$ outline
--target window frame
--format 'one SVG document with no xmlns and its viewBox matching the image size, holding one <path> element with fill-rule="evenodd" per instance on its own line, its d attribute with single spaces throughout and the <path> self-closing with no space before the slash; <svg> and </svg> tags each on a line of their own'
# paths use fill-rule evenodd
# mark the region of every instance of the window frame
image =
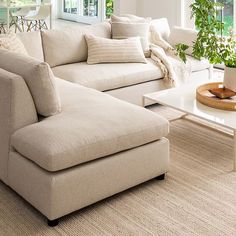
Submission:
<svg viewBox="0 0 236 236">
<path fill-rule="evenodd" d="M 77 0 L 77 12 L 76 14 L 64 12 L 64 0 L 60 0 L 61 4 L 59 15 L 59 17 L 63 19 L 68 20 L 84 23 L 89 24 L 97 23 L 105 20 L 106 18 L 106 0 L 98 0 L 98 9 L 97 16 L 84 16 L 83 13 L 83 8 L 84 0 Z"/>
</svg>

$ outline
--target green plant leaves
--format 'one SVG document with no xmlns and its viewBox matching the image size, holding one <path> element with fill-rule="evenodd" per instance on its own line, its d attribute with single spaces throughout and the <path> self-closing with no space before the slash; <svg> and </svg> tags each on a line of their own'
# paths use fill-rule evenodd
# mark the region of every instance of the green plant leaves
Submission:
<svg viewBox="0 0 236 236">
<path fill-rule="evenodd" d="M 184 44 L 177 44 L 176 46 L 176 50 L 181 60 L 183 60 L 183 61 L 185 64 L 187 60 L 185 51 L 189 48 L 189 46 Z"/>
<path fill-rule="evenodd" d="M 195 20 L 195 27 L 199 30 L 197 38 L 193 45 L 193 56 L 197 58 L 197 59 L 206 58 L 213 64 L 223 63 L 227 66 L 232 67 L 236 67 L 236 56 L 235 52 L 236 44 L 232 37 L 225 38 L 221 35 L 224 30 L 224 24 L 219 20 L 217 16 L 224 5 L 220 3 L 216 3 L 210 0 L 195 0 L 195 2 L 190 5 L 191 11 L 191 15 Z M 180 58 L 186 63 L 186 55 L 187 45 L 179 44 L 175 47 Z"/>
</svg>

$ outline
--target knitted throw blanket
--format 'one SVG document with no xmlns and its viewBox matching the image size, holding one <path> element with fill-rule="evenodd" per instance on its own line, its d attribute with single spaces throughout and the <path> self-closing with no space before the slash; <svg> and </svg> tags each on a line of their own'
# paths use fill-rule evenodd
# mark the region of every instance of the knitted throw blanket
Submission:
<svg viewBox="0 0 236 236">
<path fill-rule="evenodd" d="M 173 47 L 167 42 L 163 39 L 159 33 L 155 31 L 151 31 L 150 34 L 150 39 L 151 43 L 150 47 L 151 51 L 151 58 L 156 64 L 156 65 L 160 67 L 164 75 L 164 80 L 166 84 L 168 87 L 172 87 L 179 86 L 189 81 L 191 71 L 191 67 L 188 61 L 185 65 L 181 60 L 176 54 Z"/>
</svg>

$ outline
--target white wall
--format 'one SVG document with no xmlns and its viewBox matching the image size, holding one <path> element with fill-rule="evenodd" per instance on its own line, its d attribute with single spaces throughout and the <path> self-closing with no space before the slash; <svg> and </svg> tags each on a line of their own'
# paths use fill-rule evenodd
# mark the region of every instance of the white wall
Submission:
<svg viewBox="0 0 236 236">
<path fill-rule="evenodd" d="M 150 17 L 154 18 L 152 19 L 164 17 L 168 18 L 168 19 L 170 26 L 179 25 L 179 26 L 183 24 L 182 12 L 183 10 L 183 4 L 184 0 L 136 0 L 137 4 L 137 14 L 141 16 Z"/>
<path fill-rule="evenodd" d="M 148 17 L 149 16 L 153 18 L 158 18 L 165 17 L 168 19 L 170 26 L 178 25 L 181 26 L 185 27 L 194 28 L 194 21 L 190 19 L 191 12 L 190 11 L 190 7 L 189 9 L 190 4 L 194 2 L 194 0 L 136 0 L 137 8 L 137 12 L 136 10 L 137 15 Z"/>
<path fill-rule="evenodd" d="M 184 21 L 184 26 L 190 28 L 194 28 L 194 20 L 189 18 L 191 18 L 191 14 L 190 5 L 195 1 L 193 0 L 185 0 L 184 3 L 184 12 L 185 16 Z"/>
<path fill-rule="evenodd" d="M 167 17 L 170 25 L 171 26 L 178 25 L 188 27 L 194 27 L 193 21 L 190 21 L 190 12 L 189 5 L 195 0 L 115 0 L 114 6 L 114 10 L 115 14 L 119 15 L 124 14 L 136 14 L 142 16 L 156 18 Z M 64 0 L 51 0 L 54 4 L 53 11 L 53 16 L 56 17 L 57 15 L 57 10 L 61 10 L 61 2 Z"/>
<path fill-rule="evenodd" d="M 115 0 L 114 5 L 114 13 L 118 15 L 127 14 L 137 14 L 136 7 L 136 1 L 138 0 Z"/>
<path fill-rule="evenodd" d="M 58 14 L 59 2 L 58 0 L 51 0 L 52 6 L 52 17 L 53 19 L 57 19 L 58 18 Z"/>
</svg>

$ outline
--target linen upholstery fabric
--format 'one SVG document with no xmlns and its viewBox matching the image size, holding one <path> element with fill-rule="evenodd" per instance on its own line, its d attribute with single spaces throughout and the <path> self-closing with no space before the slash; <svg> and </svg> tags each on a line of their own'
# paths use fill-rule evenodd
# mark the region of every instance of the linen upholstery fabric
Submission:
<svg viewBox="0 0 236 236">
<path fill-rule="evenodd" d="M 153 93 L 154 92 L 164 90 L 170 88 L 163 80 L 164 79 L 158 79 L 156 80 L 148 81 L 144 83 L 141 83 L 133 85 L 106 91 L 106 93 L 110 94 L 112 96 L 117 98 L 128 102 L 134 104 L 141 106 L 146 106 L 154 104 L 155 102 L 145 99 L 145 101 L 143 101 L 143 94 Z M 190 83 L 198 81 L 204 84 L 204 83 L 208 82 L 211 77 L 212 79 L 212 71 L 211 67 L 205 68 L 207 69 L 196 71 L 192 71 L 190 78 Z M 210 78 L 208 79 L 206 81 L 206 78 Z"/>
<path fill-rule="evenodd" d="M 6 183 L 7 183 L 7 177 L 8 163 L 10 147 L 10 138 L 13 132 L 23 127 L 37 122 L 37 115 L 33 100 L 25 82 L 23 78 L 17 75 L 4 70 L 0 68 L 0 179 Z"/>
<path fill-rule="evenodd" d="M 10 33 L 10 34 L 0 37 L 0 49 L 4 49 L 12 51 L 16 53 L 25 54 L 23 55 L 28 55 L 26 50 L 23 44 L 15 34 Z"/>
<path fill-rule="evenodd" d="M 139 63 L 120 63 L 102 64 L 90 65 L 88 66 L 86 62 L 71 64 L 55 67 L 52 69 L 55 76 L 68 81 L 82 85 L 87 87 L 96 89 L 100 91 L 105 91 L 124 87 L 159 79 L 163 78 L 163 74 L 160 68 L 153 64 L 152 59 L 147 59 L 147 64 Z"/>
<path fill-rule="evenodd" d="M 118 153 L 114 155 L 61 171 L 53 173 L 45 171 L 30 161 L 15 152 L 11 152 L 9 162 L 9 182 L 10 186 L 51 220 L 55 219 L 82 208 L 112 195 L 146 181 L 167 172 L 169 161 L 169 147 L 168 140 L 162 139 L 136 148 Z"/>
<path fill-rule="evenodd" d="M 186 52 L 188 55 L 192 55 L 193 46 L 193 42 L 196 41 L 198 32 L 196 30 L 192 29 L 184 28 L 175 26 L 171 31 L 170 35 L 168 39 L 168 42 L 173 46 L 178 45 L 176 44 L 182 43 L 188 45 L 189 47 L 186 51 Z"/>
<path fill-rule="evenodd" d="M 87 26 L 64 30 L 56 30 L 42 31 L 42 37 L 45 60 L 51 67 L 54 67 L 60 65 L 78 62 L 87 61 L 88 51 L 87 46 L 84 35 L 86 34 L 90 34 L 101 37 L 106 38 L 111 38 L 111 27 L 108 22 L 104 22 L 104 23 Z"/>
<path fill-rule="evenodd" d="M 165 41 L 167 41 L 170 35 L 170 29 L 167 18 L 159 18 L 161 19 L 156 19 L 151 21 L 150 26 L 153 30 L 158 32 Z"/>
<path fill-rule="evenodd" d="M 149 40 L 151 44 L 157 45 L 159 46 L 166 51 L 171 50 L 173 49 L 172 45 L 171 45 L 165 40 L 163 38 L 161 34 L 156 28 L 151 25 L 150 28 L 150 35 Z"/>
<path fill-rule="evenodd" d="M 151 44 L 156 44 L 161 46 L 164 50 L 168 50 L 171 48 L 173 48 L 167 41 L 168 38 L 170 33 L 170 30 L 167 19 L 165 18 L 160 18 L 162 19 L 158 19 L 151 21 L 149 32 L 149 40 Z"/>
<path fill-rule="evenodd" d="M 106 91 L 106 93 L 114 97 L 125 101 L 139 106 L 146 106 L 151 105 L 157 103 L 150 100 L 145 99 L 144 101 L 143 96 L 145 94 L 146 94 L 155 92 L 170 88 L 164 83 L 162 79 L 158 79 L 156 80 L 148 81 L 144 83 L 141 83 L 130 86 L 119 88 L 112 90 Z"/>
<path fill-rule="evenodd" d="M 40 31 L 34 31 L 30 32 L 24 32 L 17 34 L 17 37 L 20 39 L 24 46 L 29 56 L 33 57 L 41 61 L 44 61 L 44 57 L 42 45 L 41 35 Z"/>
<path fill-rule="evenodd" d="M 114 62 L 121 63 L 129 63 L 133 62 L 140 63 L 146 63 L 146 59 L 145 58 L 142 50 L 142 46 L 139 38 L 130 38 L 121 40 L 109 39 L 98 37 L 91 35 L 85 35 L 86 40 L 88 48 L 88 56 L 87 63 L 91 65 L 91 64 L 106 63 L 116 63 Z"/>
<path fill-rule="evenodd" d="M 115 39 L 123 39 L 133 37 L 140 37 L 144 53 L 148 53 L 149 51 L 148 33 L 149 31 L 149 23 L 134 23 L 136 22 L 128 23 L 117 22 L 113 22 L 111 23 L 112 27 L 112 38 Z"/>
<path fill-rule="evenodd" d="M 208 69 L 212 66 L 211 65 L 207 59 L 203 59 L 199 60 L 191 56 L 188 56 L 187 54 L 187 62 L 190 64 L 191 72 L 202 71 L 200 70 Z"/>
<path fill-rule="evenodd" d="M 25 81 L 28 86 L 33 98 L 38 114 L 45 116 L 49 116 L 54 115 L 61 111 L 60 99 L 58 93 L 55 83 L 55 79 L 53 73 L 50 68 L 48 64 L 44 62 L 41 62 L 31 57 L 23 55 L 8 51 L 9 50 L 0 49 L 0 67 L 8 71 L 19 75 L 23 77 Z"/>
<path fill-rule="evenodd" d="M 12 145 L 20 154 L 36 163 L 43 168 L 49 171 L 57 171 L 77 165 L 122 151 L 140 146 L 160 139 L 168 133 L 168 121 L 152 112 L 148 111 L 144 108 L 127 103 L 95 90 L 75 85 L 65 81 L 58 79 L 57 82 L 62 102 L 62 112 L 56 116 L 45 119 L 37 124 L 26 127 L 15 132 L 12 138 Z"/>
</svg>

